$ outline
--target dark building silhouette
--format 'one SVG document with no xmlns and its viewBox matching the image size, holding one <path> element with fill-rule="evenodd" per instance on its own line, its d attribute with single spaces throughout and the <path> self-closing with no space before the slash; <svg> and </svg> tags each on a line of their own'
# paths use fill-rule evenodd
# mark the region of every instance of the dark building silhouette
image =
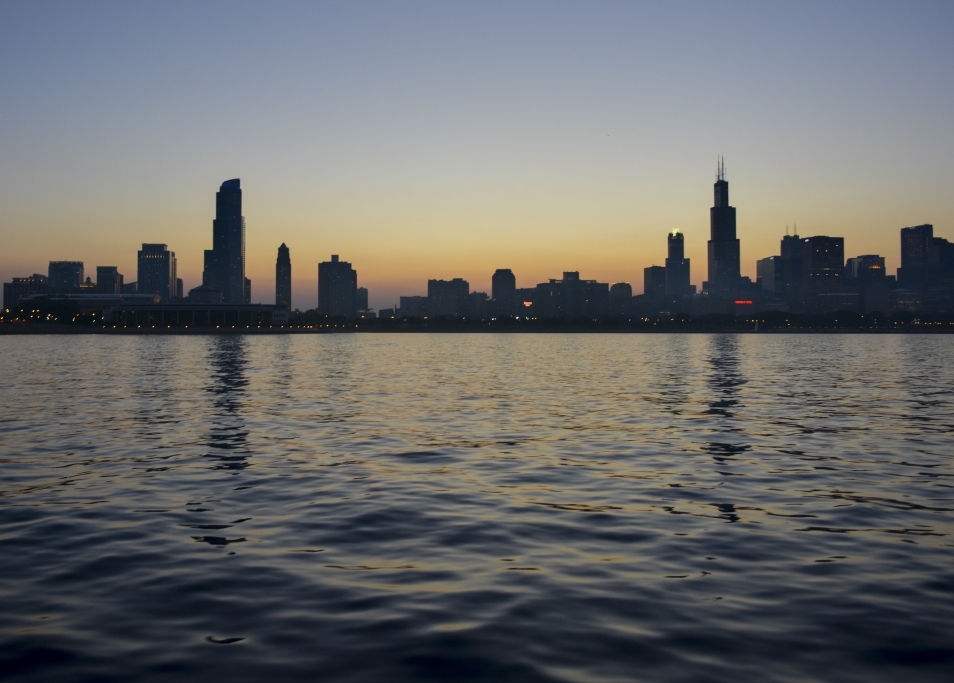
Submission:
<svg viewBox="0 0 954 683">
<path fill-rule="evenodd" d="M 633 300 L 632 286 L 627 283 L 614 283 L 609 290 L 609 315 L 619 318 L 627 318 L 632 314 Z"/>
<path fill-rule="evenodd" d="M 403 296 L 399 297 L 400 305 L 396 314 L 400 317 L 407 317 L 422 318 L 428 315 L 428 297 L 424 296 Z"/>
<path fill-rule="evenodd" d="M 251 298 L 251 283 L 245 276 L 245 220 L 242 214 L 242 192 L 240 186 L 240 179 L 232 179 L 222 183 L 216 195 L 216 216 L 213 222 L 213 249 L 204 251 L 204 262 L 203 283 L 222 291 L 225 304 L 242 304 L 249 303 Z"/>
<path fill-rule="evenodd" d="M 97 266 L 96 271 L 97 276 L 95 289 L 98 294 L 121 294 L 123 286 L 123 276 L 118 273 L 118 268 L 114 266 Z"/>
<path fill-rule="evenodd" d="M 552 279 L 545 283 L 538 284 L 534 294 L 532 310 L 536 318 L 565 318 L 570 320 L 583 317 L 597 318 L 606 316 L 609 311 L 609 283 L 600 283 L 594 280 L 581 280 L 577 271 L 568 271 L 563 273 L 562 280 Z"/>
<path fill-rule="evenodd" d="M 845 261 L 844 256 L 844 237 L 815 236 L 802 239 L 802 298 L 801 307 L 809 312 L 820 312 L 832 310 L 857 309 L 857 295 L 852 293 L 845 285 L 844 280 Z"/>
<path fill-rule="evenodd" d="M 666 289 L 666 270 L 664 267 L 655 265 L 644 268 L 644 294 L 647 298 L 661 300 L 665 297 Z"/>
<path fill-rule="evenodd" d="M 222 293 L 218 290 L 209 285 L 203 284 L 189 291 L 188 296 L 187 303 L 193 304 L 222 304 Z"/>
<path fill-rule="evenodd" d="M 340 261 L 338 255 L 331 255 L 331 261 L 320 263 L 318 267 L 318 313 L 323 315 L 353 318 L 357 316 L 357 274 L 349 262 Z"/>
<path fill-rule="evenodd" d="M 291 268 L 290 253 L 288 248 L 283 242 L 278 249 L 276 265 L 276 306 L 291 309 Z"/>
<path fill-rule="evenodd" d="M 926 286 L 929 281 L 929 270 L 932 244 L 933 240 L 933 226 L 929 224 L 901 228 L 901 266 L 898 270 L 898 280 L 900 285 L 904 287 L 919 287 Z"/>
<path fill-rule="evenodd" d="M 667 296 L 677 298 L 693 295 L 695 290 L 690 284 L 690 260 L 684 257 L 684 236 L 679 230 L 673 230 L 668 237 L 668 256 L 665 261 L 665 291 Z"/>
<path fill-rule="evenodd" d="M 471 292 L 467 295 L 464 312 L 464 316 L 470 318 L 483 318 L 491 316 L 490 297 L 484 292 Z"/>
<path fill-rule="evenodd" d="M 889 283 L 886 275 L 885 258 L 877 255 L 863 255 L 848 259 L 845 268 L 845 282 L 859 293 L 859 309 L 863 314 L 878 311 L 885 313 L 889 310 Z"/>
<path fill-rule="evenodd" d="M 84 280 L 84 266 L 83 262 L 66 261 L 50 261 L 48 271 L 48 283 L 49 293 L 54 294 L 74 293 L 78 291 Z"/>
<path fill-rule="evenodd" d="M 358 311 L 367 311 L 369 308 L 369 296 L 368 289 L 363 287 L 358 287 L 356 290 L 356 304 Z"/>
<path fill-rule="evenodd" d="M 466 316 L 467 300 L 469 293 L 469 283 L 461 278 L 455 278 L 449 281 L 432 279 L 428 281 L 428 290 L 429 316 Z"/>
<path fill-rule="evenodd" d="M 926 224 L 901 229 L 901 266 L 898 270 L 898 284 L 906 288 L 918 288 L 954 285 L 954 246 L 948 240 L 933 236 L 933 225 Z"/>
<path fill-rule="evenodd" d="M 497 269 L 492 276 L 492 297 L 494 304 L 494 311 L 496 315 L 503 316 L 513 316 L 517 315 L 516 279 L 511 269 Z"/>
<path fill-rule="evenodd" d="M 165 302 L 177 297 L 177 265 L 175 253 L 168 250 L 166 244 L 154 244 L 144 243 L 138 253 L 137 278 L 139 294 L 156 294 L 160 296 L 161 301 Z"/>
<path fill-rule="evenodd" d="M 736 209 L 729 204 L 729 186 L 725 178 L 724 162 L 720 162 L 714 187 L 714 205 L 710 210 L 710 239 L 708 243 L 708 279 L 703 288 L 714 296 L 725 298 L 734 298 L 737 294 L 740 282 L 740 243 L 736 235 Z"/>
<path fill-rule="evenodd" d="M 518 288 L 515 292 L 517 309 L 517 315 L 523 317 L 531 315 L 536 288 Z"/>
<path fill-rule="evenodd" d="M 49 293 L 48 277 L 41 274 L 33 274 L 32 276 L 26 277 L 13 277 L 11 283 L 3 283 L 3 305 L 4 309 L 12 309 L 19 305 L 20 301 L 32 295 Z"/>
<path fill-rule="evenodd" d="M 803 243 L 798 234 L 790 235 L 786 234 L 781 241 L 780 258 L 777 266 L 781 272 L 778 276 L 779 293 L 783 300 L 788 303 L 791 307 L 796 308 L 800 306 L 802 293 L 802 259 Z"/>
<path fill-rule="evenodd" d="M 770 256 L 757 261 L 757 283 L 762 290 L 769 293 L 778 294 L 781 290 L 781 256 Z"/>
</svg>

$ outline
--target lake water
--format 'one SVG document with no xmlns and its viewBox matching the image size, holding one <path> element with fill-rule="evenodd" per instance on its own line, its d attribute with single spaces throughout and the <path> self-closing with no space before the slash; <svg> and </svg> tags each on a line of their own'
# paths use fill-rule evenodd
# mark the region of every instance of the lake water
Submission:
<svg viewBox="0 0 954 683">
<path fill-rule="evenodd" d="M 712 681 L 950 681 L 954 676 L 954 337 L 886 335 L 339 334 L 306 336 L 0 337 L 0 678 L 16 681 Z"/>
</svg>

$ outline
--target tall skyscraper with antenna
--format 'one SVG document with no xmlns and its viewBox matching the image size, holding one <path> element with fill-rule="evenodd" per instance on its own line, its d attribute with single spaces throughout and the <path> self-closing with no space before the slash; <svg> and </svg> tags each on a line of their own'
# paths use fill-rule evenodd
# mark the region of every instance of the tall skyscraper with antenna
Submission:
<svg viewBox="0 0 954 683">
<path fill-rule="evenodd" d="M 729 205 L 729 185 L 725 178 L 724 160 L 720 158 L 717 169 L 716 180 L 714 187 L 714 204 L 710 211 L 710 239 L 708 243 L 708 280 L 704 284 L 704 289 L 714 296 L 732 298 L 737 295 L 741 277 L 740 268 L 740 242 L 736 235 L 736 209 Z"/>
<path fill-rule="evenodd" d="M 216 197 L 216 216 L 213 222 L 213 249 L 204 251 L 204 261 L 203 284 L 211 286 L 222 292 L 223 302 L 231 304 L 243 304 L 250 303 L 251 282 L 245 277 L 245 220 L 242 214 L 242 192 L 240 186 L 240 179 L 232 179 L 222 183 Z"/>
</svg>

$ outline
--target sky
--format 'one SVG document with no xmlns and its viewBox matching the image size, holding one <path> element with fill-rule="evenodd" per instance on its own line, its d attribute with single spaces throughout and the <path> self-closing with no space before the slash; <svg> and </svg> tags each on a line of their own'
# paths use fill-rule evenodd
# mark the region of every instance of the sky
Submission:
<svg viewBox="0 0 954 683">
<path fill-rule="evenodd" d="M 668 231 L 682 230 L 695 284 L 703 282 L 716 159 L 723 154 L 738 222 L 744 275 L 755 277 L 755 260 L 777 253 L 787 225 L 801 235 L 844 236 L 846 257 L 871 253 L 885 255 L 890 273 L 899 265 L 899 228 L 931 222 L 937 235 L 954 240 L 954 5 L 944 2 L 471 2 L 36 2 L 0 2 L 0 279 L 46 272 L 49 260 L 82 260 L 94 278 L 96 265 L 117 265 L 128 281 L 136 280 L 136 253 L 142 242 L 165 242 L 175 253 L 186 290 L 201 283 L 203 250 L 211 247 L 215 193 L 224 179 L 242 180 L 252 301 L 273 303 L 276 248 L 285 241 L 293 262 L 293 306 L 305 310 L 317 304 L 317 263 L 335 254 L 353 264 L 374 308 L 390 307 L 400 295 L 426 294 L 426 279 L 464 277 L 475 291 L 488 291 L 494 269 L 511 268 L 523 288 L 576 269 L 585 279 L 630 283 L 640 293 L 643 267 L 664 262 Z"/>
</svg>

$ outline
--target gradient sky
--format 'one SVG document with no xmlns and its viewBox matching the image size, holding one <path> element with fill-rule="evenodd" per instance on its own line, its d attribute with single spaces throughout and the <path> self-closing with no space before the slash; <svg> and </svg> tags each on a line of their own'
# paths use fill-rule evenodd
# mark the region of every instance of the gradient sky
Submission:
<svg viewBox="0 0 954 683">
<path fill-rule="evenodd" d="M 664 262 L 667 231 L 684 231 L 694 284 L 703 281 L 716 155 L 724 154 L 742 247 L 743 273 L 754 277 L 756 259 L 776 253 L 787 223 L 802 235 L 844 235 L 847 256 L 873 252 L 887 256 L 890 273 L 899 265 L 899 227 L 931 222 L 938 236 L 954 238 L 954 2 L 653 3 L 463 2 L 314 3 L 268 2 L 28 2 L 0 3 L 0 279 L 46 271 L 49 260 L 82 260 L 95 278 L 95 265 L 118 265 L 128 282 L 136 279 L 136 252 L 142 242 L 166 242 L 176 253 L 186 290 L 201 283 L 202 250 L 211 247 L 214 193 L 225 178 L 241 177 L 247 226 L 247 267 L 255 301 L 273 302 L 276 249 L 284 240 L 292 251 L 295 307 L 316 306 L 316 264 L 334 253 L 353 263 L 376 308 L 393 304 L 399 294 L 425 294 L 427 278 L 466 277 L 474 290 L 489 290 L 493 269 L 511 267 L 523 287 L 578 269 L 584 278 L 630 282 L 641 292 L 643 267 Z"/>
</svg>

